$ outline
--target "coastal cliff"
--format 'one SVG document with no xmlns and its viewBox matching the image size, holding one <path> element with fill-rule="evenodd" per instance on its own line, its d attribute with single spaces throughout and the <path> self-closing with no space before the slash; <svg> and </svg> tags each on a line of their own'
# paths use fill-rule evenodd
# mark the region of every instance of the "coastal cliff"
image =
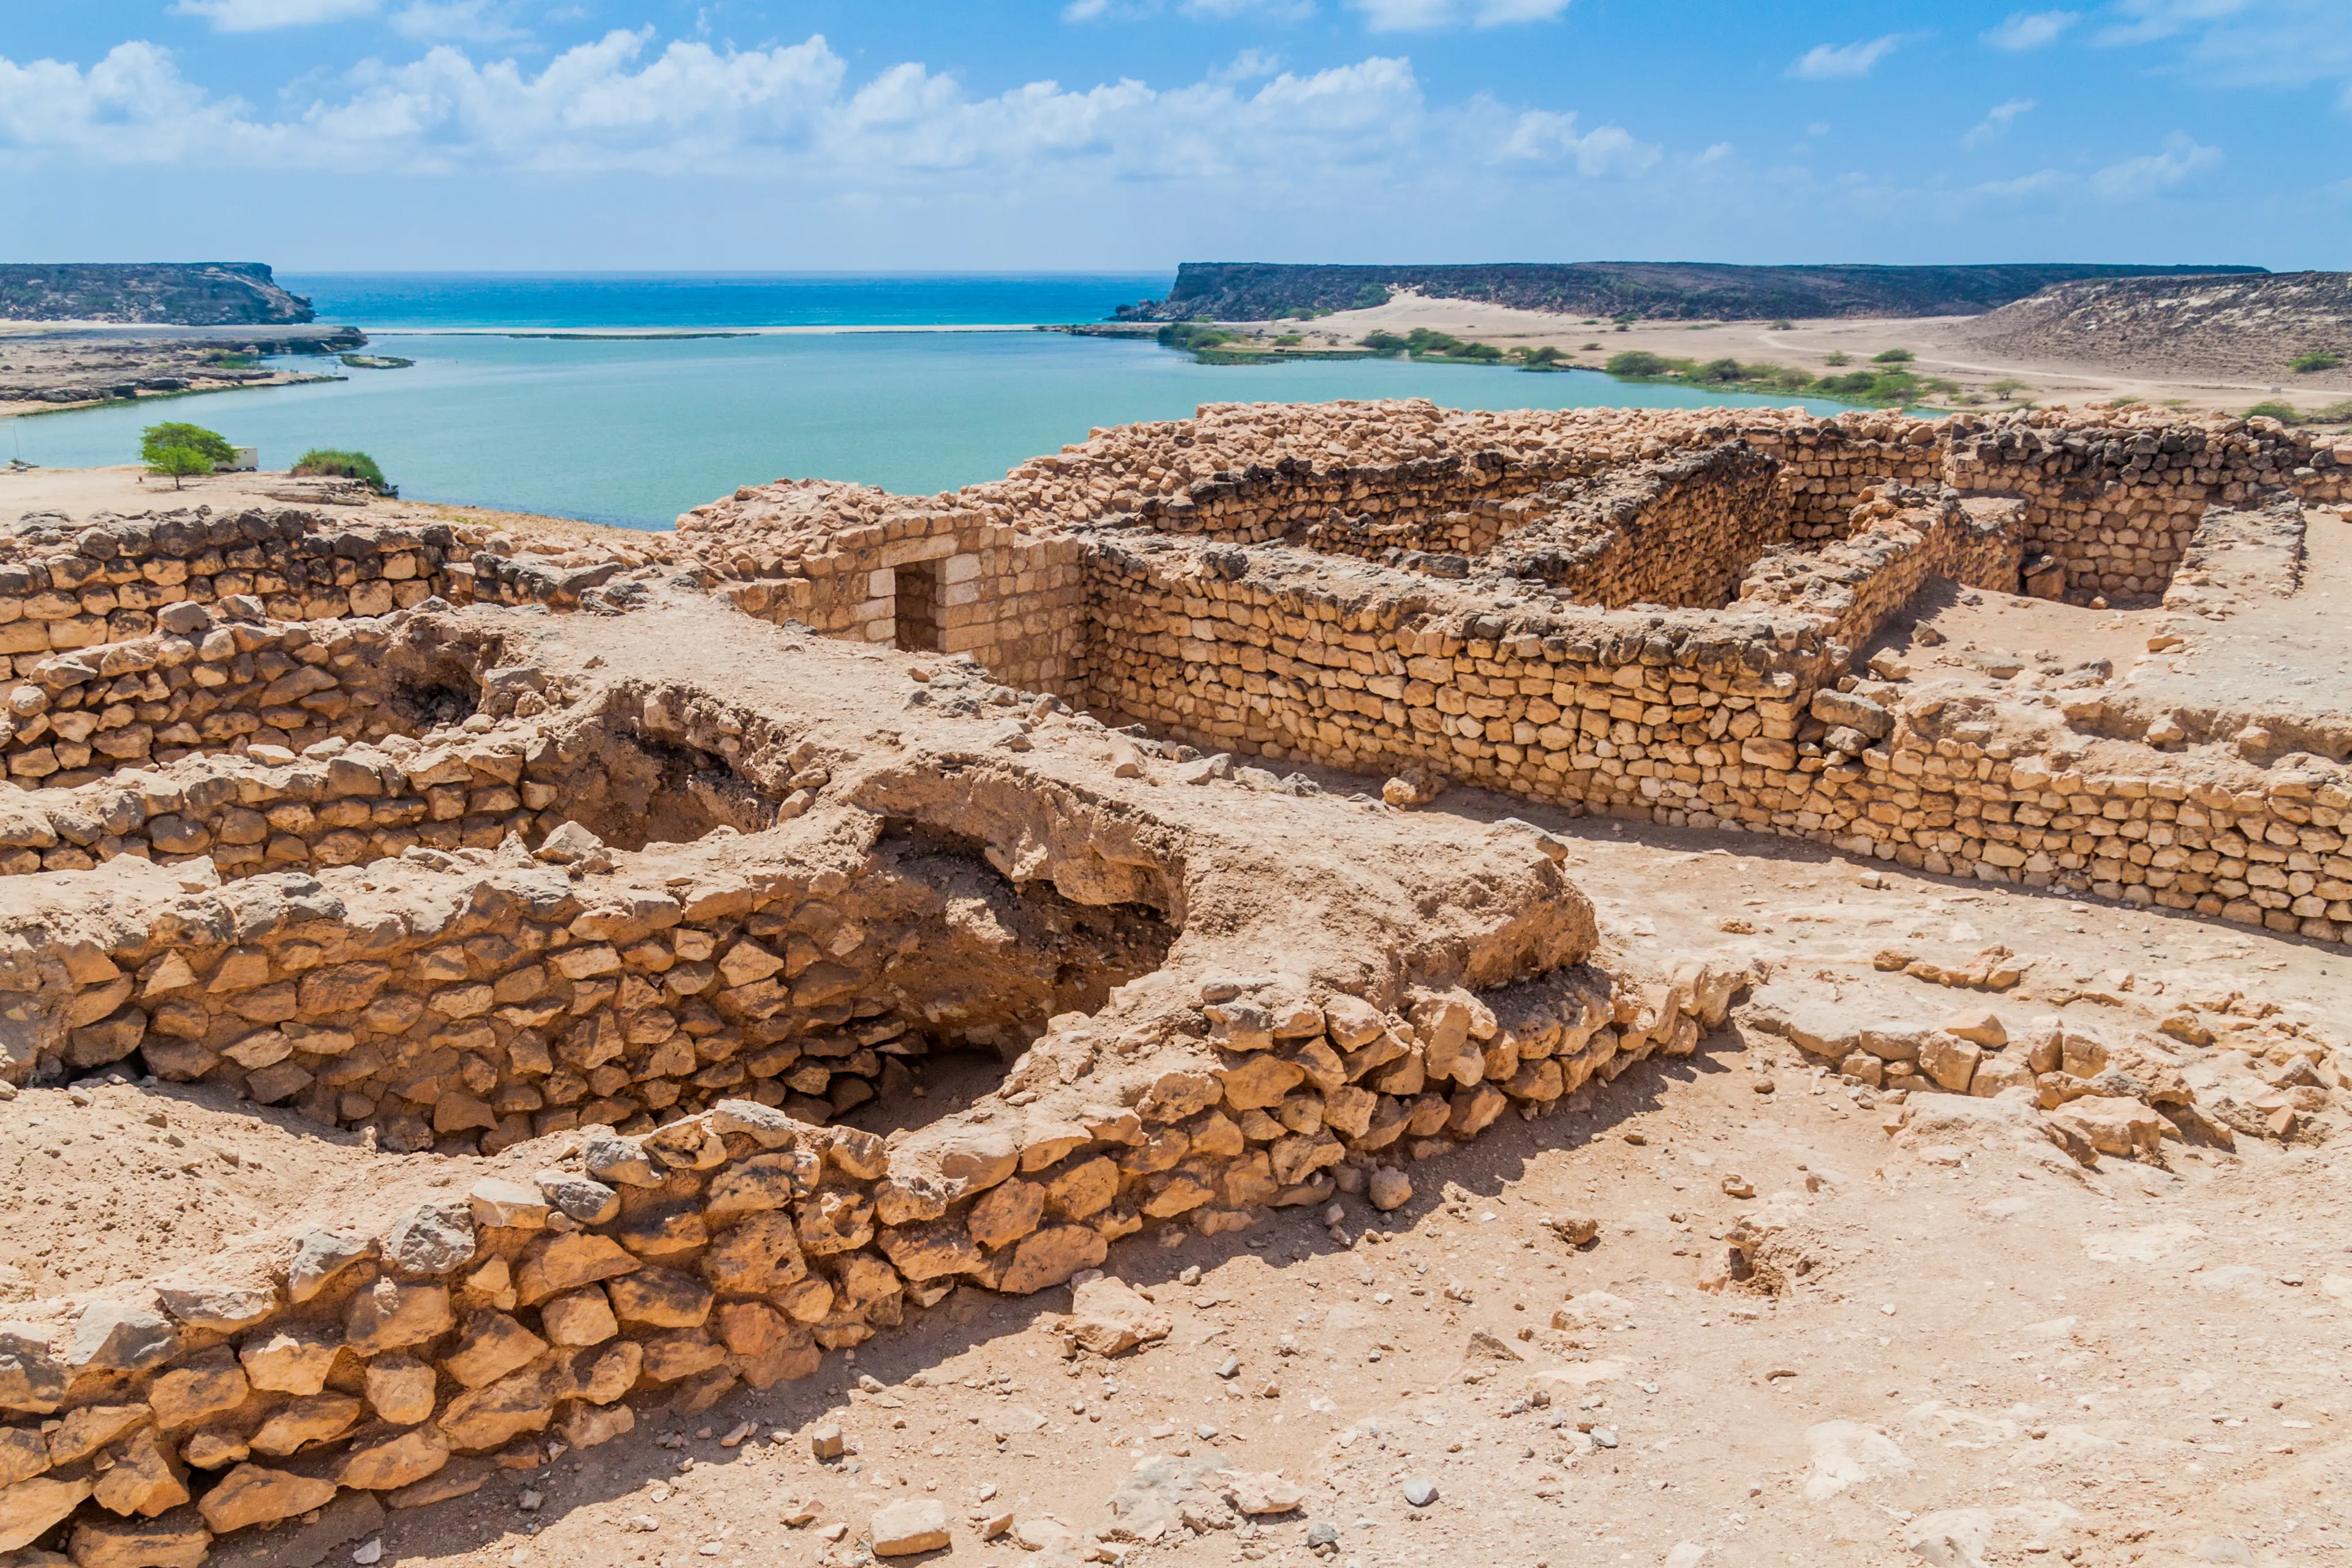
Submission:
<svg viewBox="0 0 2352 1568">
<path fill-rule="evenodd" d="M 278 286 L 268 265 L 258 263 L 58 264 L 0 264 L 0 321 L 86 321 L 133 324 L 222 325 L 272 325 L 309 323 L 315 319 L 310 301 Z"/>
<path fill-rule="evenodd" d="M 1167 299 L 1121 310 L 1124 319 L 1242 321 L 1380 305 L 1397 290 L 1570 315 L 1669 320 L 1941 316 L 1982 313 L 2024 299 L 2051 285 L 2088 279 L 2262 273 L 2263 268 L 2234 266 L 2162 267 L 2096 264 L 2032 264 L 1918 267 L 1838 265 L 1760 267 L 1693 263 L 1616 262 L 1435 266 L 1359 266 L 1186 262 Z"/>
</svg>

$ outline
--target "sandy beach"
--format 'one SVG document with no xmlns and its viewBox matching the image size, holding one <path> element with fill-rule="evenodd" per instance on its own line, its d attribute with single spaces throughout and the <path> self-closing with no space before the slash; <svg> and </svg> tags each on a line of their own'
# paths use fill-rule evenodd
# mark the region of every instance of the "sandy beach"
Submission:
<svg viewBox="0 0 2352 1568">
<path fill-rule="evenodd" d="M 1373 331 L 1402 334 L 1420 327 L 1506 348 L 1558 347 L 1577 365 L 1598 370 L 1617 353 L 1641 350 L 1670 358 L 1761 362 L 1825 375 L 1838 371 L 1830 355 L 1846 355 L 1846 368 L 1866 364 L 1873 355 L 1888 349 L 1907 349 L 1916 356 L 1910 368 L 1922 374 L 1951 380 L 1987 406 L 2029 403 L 2080 405 L 2122 397 L 2189 409 L 2241 412 L 2259 401 L 2282 397 L 2307 406 L 2332 401 L 2343 393 L 2301 377 L 2292 385 L 2214 373 L 2189 359 L 2172 374 L 2158 376 L 2114 365 L 2023 360 L 1990 353 L 1970 340 L 1978 316 L 1797 321 L 1783 328 L 1763 321 L 1634 322 L 1627 325 L 1406 293 L 1377 308 L 1335 313 L 1312 321 L 1219 323 L 1229 330 L 1265 339 L 1298 331 L 1308 348 L 1350 348 Z M 2021 381 L 2005 398 L 1992 383 Z"/>
</svg>

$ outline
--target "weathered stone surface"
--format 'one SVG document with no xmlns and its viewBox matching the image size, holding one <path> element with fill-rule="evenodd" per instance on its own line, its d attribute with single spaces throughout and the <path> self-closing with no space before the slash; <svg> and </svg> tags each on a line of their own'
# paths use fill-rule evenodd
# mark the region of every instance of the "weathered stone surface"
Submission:
<svg viewBox="0 0 2352 1568">
<path fill-rule="evenodd" d="M 247 1340 L 238 1348 L 238 1357 L 253 1388 L 299 1394 L 319 1394 L 341 1342 L 340 1335 L 306 1324 L 289 1324 Z"/>
<path fill-rule="evenodd" d="M 148 1401 L 159 1424 L 168 1428 L 192 1425 L 213 1415 L 237 1407 L 251 1392 L 247 1377 L 234 1351 L 225 1345 L 196 1355 L 156 1377 L 148 1391 Z"/>
<path fill-rule="evenodd" d="M 1283 1478 L 1278 1471 L 1259 1472 L 1224 1470 L 1218 1473 L 1225 1487 L 1225 1495 L 1237 1512 L 1249 1516 L 1279 1515 L 1296 1510 L 1305 1500 L 1306 1492 L 1302 1487 Z"/>
<path fill-rule="evenodd" d="M 717 1289 L 740 1294 L 763 1294 L 803 1279 L 807 1271 L 791 1219 L 781 1214 L 761 1213 L 749 1215 L 714 1237 L 701 1261 L 702 1271 Z"/>
<path fill-rule="evenodd" d="M 0 1551 L 14 1551 L 27 1545 L 68 1517 L 93 1491 L 94 1482 L 88 1479 L 67 1480 L 40 1476 L 0 1489 Z"/>
<path fill-rule="evenodd" d="M 582 1159 L 589 1174 L 602 1182 L 612 1184 L 650 1187 L 660 1184 L 663 1178 L 638 1142 L 606 1133 L 590 1135 L 583 1146 Z"/>
<path fill-rule="evenodd" d="M 299 1234 L 287 1270 L 288 1297 L 298 1305 L 311 1300 L 340 1272 L 352 1264 L 375 1254 L 377 1244 L 374 1239 L 314 1226 Z"/>
<path fill-rule="evenodd" d="M 970 1234 L 980 1246 L 992 1250 L 1010 1244 L 1034 1231 L 1045 1212 L 1045 1190 L 1041 1184 L 1012 1177 L 988 1191 L 973 1205 L 966 1222 Z"/>
<path fill-rule="evenodd" d="M 1097 1266 L 1107 1258 L 1107 1244 L 1101 1233 L 1090 1226 L 1059 1225 L 1044 1228 L 1024 1238 L 1013 1249 L 1012 1260 L 994 1286 L 1005 1294 L 1025 1294 L 1062 1283 L 1081 1269 Z"/>
<path fill-rule="evenodd" d="M 945 1548 L 950 1541 L 946 1506 L 936 1499 L 912 1499 L 892 1502 L 875 1512 L 870 1528 L 872 1549 L 877 1556 L 911 1555 Z"/>
<path fill-rule="evenodd" d="M 499 1447 L 524 1432 L 545 1430 L 554 1414 L 554 1396 L 546 1370 L 533 1367 L 478 1389 L 468 1390 L 451 1398 L 436 1423 L 454 1448 L 461 1452 L 478 1453 Z"/>
<path fill-rule="evenodd" d="M 1171 1318 L 1125 1283 L 1107 1275 L 1080 1279 L 1073 1288 L 1073 1309 L 1062 1330 L 1083 1350 L 1103 1356 L 1117 1355 L 1144 1343 L 1166 1338 L 1173 1327 Z"/>
<path fill-rule="evenodd" d="M 76 1521 L 70 1540 L 70 1552 L 77 1568 L 197 1568 L 205 1562 L 213 1536 L 194 1509 L 144 1521 L 115 1521 L 87 1517 Z"/>
<path fill-rule="evenodd" d="M 437 1380 L 433 1366 L 402 1352 L 375 1356 L 368 1364 L 363 1383 L 366 1402 L 379 1418 L 398 1426 L 421 1423 L 433 1413 Z"/>
<path fill-rule="evenodd" d="M 321 1507 L 332 1500 L 336 1489 L 333 1482 L 247 1463 L 238 1465 L 205 1493 L 197 1505 L 205 1523 L 216 1534 L 288 1518 Z"/>
<path fill-rule="evenodd" d="M 633 1410 L 625 1404 L 600 1405 L 591 1404 L 577 1405 L 565 1416 L 562 1428 L 566 1443 L 576 1448 L 593 1447 L 626 1435 L 635 1429 L 635 1418 Z"/>
<path fill-rule="evenodd" d="M 52 1348 L 48 1331 L 36 1326 L 0 1324 L 0 1408 L 40 1414 L 55 1410 L 66 1393 L 68 1375 L 64 1365 Z"/>
<path fill-rule="evenodd" d="M 248 1440 L 252 1452 L 272 1458 L 287 1457 L 303 1448 L 341 1436 L 359 1420 L 363 1409 L 360 1399 L 340 1394 L 325 1393 L 296 1397 L 275 1412 Z"/>
<path fill-rule="evenodd" d="M 605 1287 L 616 1316 L 623 1322 L 658 1328 L 697 1327 L 708 1318 L 713 1300 L 711 1289 L 701 1281 L 676 1270 L 646 1267 L 635 1273 L 614 1279 Z"/>
<path fill-rule="evenodd" d="M 980 1250 L 961 1226 L 945 1220 L 884 1229 L 879 1245 L 898 1272 L 908 1280 L 922 1281 L 974 1271 L 982 1264 Z"/>
<path fill-rule="evenodd" d="M 453 1322 L 447 1289 L 440 1285 L 382 1279 L 352 1297 L 344 1312 L 344 1341 L 353 1353 L 368 1356 L 424 1342 L 446 1331 Z"/>
<path fill-rule="evenodd" d="M 0 1487 L 5 1487 L 43 1473 L 50 1467 L 47 1447 L 39 1432 L 30 1427 L 0 1427 Z"/>
<path fill-rule="evenodd" d="M 613 1338 L 618 1331 L 618 1322 L 604 1290 L 591 1286 L 549 1299 L 540 1306 L 541 1326 L 550 1342 L 570 1349 L 601 1343 Z"/>
<path fill-rule="evenodd" d="M 505 1313 L 486 1309 L 470 1315 L 462 1327 L 457 1342 L 442 1359 L 443 1369 L 467 1388 L 481 1387 L 534 1361 L 548 1350 L 548 1342 Z"/>
<path fill-rule="evenodd" d="M 548 1195 L 538 1186 L 494 1177 L 485 1177 L 476 1182 L 467 1191 L 467 1201 L 474 1225 L 482 1228 L 544 1229 L 551 1207 Z"/>
<path fill-rule="evenodd" d="M 139 1430 L 112 1451 L 112 1464 L 99 1475 L 92 1500 L 117 1514 L 152 1518 L 187 1502 L 191 1496 L 176 1453 L 160 1440 L 152 1426 Z"/>
<path fill-rule="evenodd" d="M 547 1202 L 570 1217 L 585 1225 L 604 1224 L 615 1217 L 621 1212 L 618 1193 L 611 1186 L 584 1175 L 556 1171 L 541 1171 L 533 1179 Z"/>
<path fill-rule="evenodd" d="M 184 1327 L 221 1332 L 232 1332 L 263 1320 L 278 1308 L 277 1293 L 265 1284 L 233 1285 L 203 1281 L 164 1282 L 158 1285 L 157 1295 L 167 1312 Z"/>
<path fill-rule="evenodd" d="M 437 1427 L 420 1426 L 393 1436 L 355 1446 L 337 1466 L 333 1476 L 340 1486 L 369 1490 L 388 1491 L 413 1484 L 439 1470 L 450 1460 L 450 1441 Z"/>
<path fill-rule="evenodd" d="M 550 1379 L 557 1397 L 586 1400 L 593 1404 L 609 1404 L 625 1396 L 643 1374 L 645 1361 L 644 1346 L 637 1341 L 625 1340 L 577 1352 L 558 1363 Z"/>
<path fill-rule="evenodd" d="M 163 1363 L 179 1346 L 178 1333 L 161 1313 L 131 1303 L 99 1302 L 86 1308 L 76 1321 L 64 1359 L 69 1370 L 97 1372 L 139 1372 Z"/>
<path fill-rule="evenodd" d="M 626 1274 L 643 1267 L 639 1259 L 608 1237 L 585 1232 L 544 1237 L 527 1248 L 514 1276 L 518 1303 L 530 1307 L 559 1292 Z"/>
<path fill-rule="evenodd" d="M 148 1422 L 151 1413 L 144 1404 L 86 1405 L 68 1413 L 47 1441 L 50 1464 L 64 1467 L 79 1462 Z"/>
<path fill-rule="evenodd" d="M 475 1223 L 469 1204 L 453 1202 L 419 1205 L 406 1211 L 394 1222 L 383 1239 L 382 1255 L 386 1263 L 403 1271 L 425 1277 L 446 1273 L 472 1258 L 476 1248 Z"/>
</svg>

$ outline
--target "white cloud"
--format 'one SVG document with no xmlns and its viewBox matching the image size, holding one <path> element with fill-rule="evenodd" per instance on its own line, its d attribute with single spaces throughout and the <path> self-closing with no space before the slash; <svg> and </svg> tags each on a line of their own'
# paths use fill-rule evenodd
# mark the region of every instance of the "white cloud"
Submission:
<svg viewBox="0 0 2352 1568">
<path fill-rule="evenodd" d="M 1467 24 L 1481 28 L 1556 19 L 1568 9 L 1571 0 L 1348 0 L 1364 16 L 1367 27 L 1374 32 L 1431 30 Z"/>
<path fill-rule="evenodd" d="M 1728 142 L 1719 142 L 1709 146 L 1696 157 L 1696 162 L 1702 165 L 1714 163 L 1730 156 L 1734 150 L 1734 144 Z"/>
<path fill-rule="evenodd" d="M 1972 149 L 1989 145 L 2003 138 L 2015 120 L 2036 108 L 2036 100 L 2011 100 L 1992 107 L 1983 120 L 1962 138 L 1962 146 Z"/>
<path fill-rule="evenodd" d="M 1570 0 L 1478 0 L 1473 10 L 1473 23 L 1480 28 L 1527 22 L 1549 21 L 1556 19 L 1567 10 Z"/>
<path fill-rule="evenodd" d="M 660 44 L 646 30 L 618 31 L 558 54 L 536 68 L 439 44 L 408 63 L 371 62 L 329 87 L 311 78 L 275 112 L 211 93 L 179 75 L 170 53 L 149 43 L 122 44 L 95 65 L 0 60 L 0 155 L 14 162 L 444 174 L 479 171 L 779 179 L 810 199 L 911 200 L 1103 197 L 1120 186 L 1198 188 L 1243 204 L 1297 190 L 1497 189 L 1524 193 L 1532 182 L 1625 180 L 1658 166 L 1664 151 L 1618 123 L 1585 128 L 1572 112 L 1505 106 L 1485 97 L 1433 109 L 1407 59 L 1378 56 L 1316 72 L 1292 72 L 1254 50 L 1192 84 L 1159 88 L 1133 79 L 1074 88 L 1043 80 L 985 97 L 915 61 L 857 78 L 821 35 L 796 45 L 736 51 L 689 39 Z"/>
<path fill-rule="evenodd" d="M 2101 169 L 2093 177 L 2093 185 L 2099 195 L 2113 200 L 2128 200 L 2147 197 L 2174 188 L 2196 174 L 2220 165 L 2224 159 L 2217 148 L 2199 144 L 2182 132 L 2167 136 L 2162 152 L 2128 159 Z"/>
<path fill-rule="evenodd" d="M 1350 0 L 1350 4 L 1365 15 L 1367 27 L 1375 32 L 1430 29 L 1448 26 L 1456 21 L 1456 7 L 1453 0 Z"/>
<path fill-rule="evenodd" d="M 2117 0 L 2116 10 L 2123 19 L 2103 30 L 2096 41 L 2111 47 L 2171 42 L 2179 52 L 2171 69 L 2210 86 L 2291 89 L 2330 81 L 2339 87 L 2339 107 L 2352 110 L 2352 30 L 2342 0 Z"/>
<path fill-rule="evenodd" d="M 1588 176 L 1623 176 L 1643 173 L 1658 162 L 1663 153 L 1657 145 L 1639 142 L 1621 126 L 1604 125 L 1580 135 L 1575 114 L 1532 110 L 1519 114 L 1501 150 L 1505 158 L 1545 162 L 1571 161 L 1580 174 Z"/>
<path fill-rule="evenodd" d="M 505 7 L 494 5 L 491 0 L 415 0 L 390 17 L 390 26 L 402 36 L 423 41 L 505 42 L 527 37 L 529 33 L 505 20 Z"/>
<path fill-rule="evenodd" d="M 1867 77 L 1880 60 L 1901 46 L 1902 36 L 1890 34 L 1867 41 L 1841 46 L 1817 45 L 1791 64 L 1787 73 L 1799 79 L 1816 80 Z"/>
<path fill-rule="evenodd" d="M 202 16 L 208 20 L 215 31 L 234 33 L 257 31 L 343 20 L 373 13 L 377 0 L 177 0 L 172 9 L 174 14 Z"/>
<path fill-rule="evenodd" d="M 2032 50 L 2051 45 L 2081 18 L 2079 13 L 2057 10 L 2040 12 L 2017 11 L 2009 16 L 2003 22 L 1981 36 L 1982 41 L 1995 47 L 2013 51 Z"/>
<path fill-rule="evenodd" d="M 1251 47 L 1242 49 L 1226 66 L 1211 73 L 1210 79 L 1223 82 L 1240 82 L 1259 79 L 1278 74 L 1282 65 L 1281 57 Z"/>
</svg>

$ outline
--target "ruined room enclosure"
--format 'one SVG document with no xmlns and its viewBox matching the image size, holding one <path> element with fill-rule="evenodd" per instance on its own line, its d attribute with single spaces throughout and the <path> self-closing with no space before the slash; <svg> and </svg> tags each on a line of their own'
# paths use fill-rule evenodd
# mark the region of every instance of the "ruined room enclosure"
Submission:
<svg viewBox="0 0 2352 1568">
<path fill-rule="evenodd" d="M 20 867 L 0 944 L 8 1077 L 41 1085 L 151 1073 L 213 1103 L 265 1103 L 285 1128 L 340 1128 L 382 1185 L 341 1188 L 302 1222 L 168 1256 L 151 1273 L 22 1302 L 0 1348 L 6 1549 L 37 1542 L 94 1563 L 191 1563 L 364 1492 L 407 1508 L 467 1497 L 493 1469 L 612 1440 L 656 1405 L 679 1413 L 797 1377 L 965 1287 L 1026 1295 L 1106 1263 L 1122 1237 L 1245 1230 L 1266 1208 L 1409 1193 L 1408 1171 L 1517 1116 L 1586 1102 L 1638 1061 L 1690 1054 L 1757 972 L 1606 951 L 1559 841 L 1536 829 L 1265 790 L 1240 771 L 1191 768 L 961 659 L 827 644 L 689 593 L 650 590 L 617 620 L 434 608 L 349 625 L 366 655 L 329 669 L 357 723 L 302 747 L 267 700 L 243 702 L 260 726 L 7 804 L 43 816 L 123 779 L 146 816 L 83 869 Z M 1537 595 L 1286 543 L 1102 531 L 1033 586 L 1048 602 L 1083 577 L 1108 648 L 1132 645 L 1164 689 L 1229 668 L 1230 711 L 1176 711 L 1163 729 L 1293 755 L 1429 756 L 1461 773 L 1574 711 L 1563 757 L 1872 780 L 1874 752 L 1920 759 L 1917 778 L 1990 757 L 1908 745 L 1923 717 L 1843 680 L 1846 653 L 1933 577 L 2020 569 L 2005 511 L 1943 493 L 1874 488 L 1837 535 L 1732 544 L 1663 591 L 1700 607 L 1614 608 Z M 2060 1082 L 2079 1061 L 2053 1037 L 1990 1047 L 1923 1031 L 1919 1091 L 2042 1093 L 2135 1153 L 2162 1117 L 2118 1079 Z M 211 769 L 272 829 L 257 867 L 231 840 L 158 852 L 152 805 Z M 1007 626 L 1045 616 L 976 549 L 957 605 Z M 1245 726 L 1313 687 L 1312 723 L 1259 744 Z M 1393 701 L 1411 747 L 1352 750 L 1346 723 L 1387 723 Z M 1771 583 L 1759 605 L 1718 606 L 1736 583 Z M 1597 535 L 1541 540 L 1565 562 Z"/>
</svg>

